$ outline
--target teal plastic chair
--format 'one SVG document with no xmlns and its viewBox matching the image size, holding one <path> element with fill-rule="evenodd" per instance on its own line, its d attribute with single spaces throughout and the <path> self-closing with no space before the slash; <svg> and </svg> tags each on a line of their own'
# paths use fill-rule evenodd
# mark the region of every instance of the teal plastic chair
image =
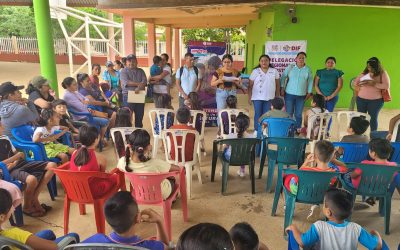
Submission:
<svg viewBox="0 0 400 250">
<path fill-rule="evenodd" d="M 211 181 L 214 182 L 215 173 L 216 167 L 217 158 L 218 156 L 222 164 L 222 187 L 221 192 L 224 196 L 227 188 L 227 183 L 229 170 L 229 166 L 235 166 L 248 165 L 251 179 L 251 184 L 252 194 L 255 194 L 255 175 L 254 171 L 255 161 L 255 150 L 256 146 L 260 143 L 260 140 L 256 138 L 242 138 L 238 139 L 228 139 L 218 140 L 214 141 L 213 150 L 212 170 L 211 175 Z M 223 145 L 223 144 L 231 146 L 231 156 L 229 160 L 225 158 L 223 150 L 218 152 L 218 145 Z"/>
<path fill-rule="evenodd" d="M 282 171 L 287 175 L 292 174 L 298 176 L 298 189 L 297 194 L 293 194 L 285 188 L 281 186 L 284 190 L 286 200 L 286 204 L 284 225 L 284 229 L 291 224 L 295 208 L 295 203 L 301 203 L 310 204 L 314 205 L 323 204 L 325 192 L 331 187 L 331 179 L 339 177 L 339 173 L 333 172 L 321 172 L 307 171 L 292 169 L 286 169 Z"/>
<path fill-rule="evenodd" d="M 282 166 L 278 172 L 278 182 L 277 187 L 281 179 L 282 173 L 283 165 L 297 165 L 299 168 L 304 161 L 305 151 L 306 146 L 310 139 L 299 138 L 277 137 L 268 137 L 263 139 L 266 146 L 265 148 L 267 153 L 262 155 L 260 162 L 259 179 L 262 175 L 265 162 L 266 156 L 268 156 L 268 173 L 266 187 L 266 192 L 270 192 L 271 190 L 275 168 L 276 163 Z M 269 149 L 269 145 L 277 145 L 277 150 Z"/>
<path fill-rule="evenodd" d="M 385 234 L 389 234 L 391 209 L 391 203 L 392 193 L 390 193 L 388 189 L 393 177 L 394 173 L 399 171 L 400 167 L 381 165 L 369 164 L 351 163 L 346 165 L 348 169 L 353 169 L 358 168 L 362 170 L 361 178 L 360 183 L 357 189 L 347 186 L 345 182 L 342 181 L 343 186 L 346 190 L 350 191 L 353 195 L 353 199 L 355 200 L 357 195 L 375 197 L 379 198 L 379 211 L 380 215 L 384 217 Z"/>
</svg>

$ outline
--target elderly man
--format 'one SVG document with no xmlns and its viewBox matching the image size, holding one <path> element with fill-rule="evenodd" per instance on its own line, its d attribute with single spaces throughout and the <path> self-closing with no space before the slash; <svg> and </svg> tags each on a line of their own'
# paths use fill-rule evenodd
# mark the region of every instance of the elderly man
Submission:
<svg viewBox="0 0 400 250">
<path fill-rule="evenodd" d="M 143 128 L 142 122 L 144 113 L 144 103 L 128 103 L 128 91 L 133 91 L 137 92 L 140 90 L 144 90 L 147 83 L 146 73 L 140 68 L 137 67 L 138 62 L 136 56 L 131 54 L 126 57 L 126 67 L 121 70 L 120 77 L 121 82 L 122 86 L 123 104 L 131 110 L 135 115 L 135 127 Z"/>
</svg>

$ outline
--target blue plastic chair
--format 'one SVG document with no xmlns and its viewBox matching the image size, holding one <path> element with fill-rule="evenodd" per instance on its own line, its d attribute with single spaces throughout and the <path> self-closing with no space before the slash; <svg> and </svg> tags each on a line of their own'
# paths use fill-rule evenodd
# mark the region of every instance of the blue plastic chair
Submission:
<svg viewBox="0 0 400 250">
<path fill-rule="evenodd" d="M 355 163 L 359 163 L 362 161 L 367 159 L 369 155 L 369 147 L 368 143 L 361 143 L 341 142 L 333 142 L 333 146 L 343 148 L 343 154 L 340 159 L 343 162 L 348 163 L 350 162 Z"/>
<path fill-rule="evenodd" d="M 282 181 L 282 173 L 283 165 L 295 165 L 299 167 L 304 162 L 305 150 L 306 146 L 310 140 L 302 138 L 274 137 L 268 137 L 263 139 L 265 144 L 266 154 L 262 155 L 260 162 L 260 169 L 259 176 L 261 176 L 265 162 L 266 155 L 268 156 L 268 173 L 266 187 L 266 192 L 270 192 L 271 190 L 275 168 L 277 162 L 279 167 L 278 171 L 277 188 Z M 277 145 L 277 150 L 267 148 L 271 145 Z"/>
<path fill-rule="evenodd" d="M 357 189 L 347 186 L 345 182 L 342 181 L 342 186 L 353 194 L 353 199 L 355 200 L 357 195 L 376 197 L 379 198 L 379 212 L 381 216 L 384 216 L 384 220 L 385 234 L 389 234 L 390 221 L 391 209 L 391 203 L 392 193 L 390 193 L 388 189 L 393 177 L 394 173 L 399 171 L 400 167 L 381 165 L 369 164 L 351 163 L 346 165 L 348 169 L 353 169 L 358 168 L 362 170 L 361 178 L 360 183 Z"/>
<path fill-rule="evenodd" d="M 393 151 L 391 156 L 390 159 L 391 162 L 395 162 L 399 164 L 397 165 L 400 165 L 400 142 L 392 142 L 391 144 L 393 148 Z"/>
<path fill-rule="evenodd" d="M 291 224 L 295 208 L 295 203 L 302 203 L 316 205 L 323 204 L 325 192 L 331 187 L 331 179 L 339 177 L 339 173 L 333 172 L 321 172 L 307 171 L 292 169 L 286 169 L 282 171 L 287 175 L 292 174 L 298 176 L 298 189 L 297 194 L 293 194 L 281 185 L 280 187 L 283 188 L 286 200 L 286 204 L 284 225 L 284 229 Z"/>
</svg>

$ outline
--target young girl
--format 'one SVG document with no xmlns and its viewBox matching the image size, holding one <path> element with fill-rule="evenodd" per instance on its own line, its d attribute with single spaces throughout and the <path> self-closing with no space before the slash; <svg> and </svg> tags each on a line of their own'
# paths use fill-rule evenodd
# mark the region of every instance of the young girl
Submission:
<svg viewBox="0 0 400 250">
<path fill-rule="evenodd" d="M 229 134 L 229 118 L 227 113 L 222 113 L 222 123 L 223 134 Z M 231 95 L 227 97 L 226 101 L 227 109 L 236 109 L 237 107 L 237 100 L 236 96 L 232 95 Z M 218 130 L 220 136 L 220 129 L 219 131 Z"/>
<path fill-rule="evenodd" d="M 190 92 L 186 101 L 185 99 L 185 104 L 189 110 L 202 110 L 202 107 L 199 100 L 199 94 L 198 96 L 197 92 Z"/>
<path fill-rule="evenodd" d="M 307 111 L 305 115 L 304 122 L 304 127 L 300 129 L 299 133 L 305 136 L 307 135 L 307 132 L 308 126 L 312 126 L 312 131 L 311 136 L 312 138 L 317 137 L 319 130 L 319 124 L 320 120 L 318 118 L 314 120 L 314 124 L 308 124 L 308 121 L 311 116 L 323 113 L 329 113 L 329 112 L 325 107 L 325 100 L 323 96 L 318 94 L 313 95 L 313 96 L 311 104 L 312 108 Z"/>
<path fill-rule="evenodd" d="M 104 156 L 96 153 L 95 150 L 99 142 L 99 133 L 96 127 L 84 125 L 79 129 L 79 141 L 81 142 L 82 146 L 72 154 L 70 162 L 70 171 L 82 171 L 105 172 L 106 170 L 107 162 Z M 116 185 L 118 176 L 116 174 L 111 177 L 113 178 L 105 179 L 101 179 L 93 178 L 89 179 L 89 184 L 95 198 L 103 196 L 106 193 L 114 186 Z"/>
<path fill-rule="evenodd" d="M 155 105 L 156 108 L 165 109 L 169 109 L 173 110 L 173 108 L 171 102 L 171 96 L 167 94 L 160 94 L 156 100 Z M 173 113 L 169 113 L 167 116 L 167 121 L 166 128 L 164 128 L 164 116 L 162 115 L 160 116 L 161 124 L 161 129 L 168 129 L 172 126 L 174 122 L 174 118 L 175 118 Z M 157 135 L 160 133 L 159 128 L 159 122 L 157 117 L 156 116 L 155 122 L 154 129 Z"/>
<path fill-rule="evenodd" d="M 252 133 L 248 133 L 247 130 L 249 128 L 250 124 L 250 120 L 248 116 L 242 113 L 240 113 L 237 117 L 235 123 L 236 128 L 237 130 L 237 134 L 232 133 L 228 135 L 228 139 L 243 138 L 255 138 L 254 134 Z M 224 155 L 226 159 L 230 159 L 231 155 L 231 147 L 227 146 L 224 150 Z M 237 172 L 237 174 L 241 177 L 245 177 L 245 167 L 243 164 Z"/>
<path fill-rule="evenodd" d="M 116 127 L 132 127 L 132 114 L 129 108 L 125 107 L 122 107 L 124 108 L 120 108 L 117 112 L 116 119 Z M 116 131 L 115 133 L 114 131 L 115 145 L 116 149 L 118 153 L 118 157 L 126 156 L 125 155 L 125 146 L 123 140 L 122 134 L 118 131 Z"/>
<path fill-rule="evenodd" d="M 59 126 L 60 119 L 57 113 L 52 110 L 54 109 L 44 109 L 42 112 L 38 121 L 39 127 L 36 128 L 33 135 L 33 142 L 37 143 L 40 142 L 44 144 L 45 150 L 48 158 L 52 158 L 55 157 L 60 158 L 62 163 L 67 162 L 69 158 L 67 154 L 72 154 L 75 149 L 67 146 L 67 145 L 60 144 L 56 141 L 67 132 L 69 131 L 69 127 Z M 56 130 L 61 130 L 61 132 L 56 134 Z"/>
<path fill-rule="evenodd" d="M 141 129 L 137 129 L 129 136 L 128 141 L 128 146 L 126 150 L 125 156 L 120 158 L 118 162 L 117 166 L 120 170 L 124 172 L 147 173 L 162 173 L 174 171 L 180 171 L 180 168 L 177 166 L 171 165 L 164 160 L 151 158 L 151 154 L 152 146 L 150 143 L 150 137 L 149 133 L 145 130 Z M 174 189 L 175 180 L 166 179 L 161 184 L 161 186 L 163 199 L 166 199 L 170 196 Z"/>
</svg>

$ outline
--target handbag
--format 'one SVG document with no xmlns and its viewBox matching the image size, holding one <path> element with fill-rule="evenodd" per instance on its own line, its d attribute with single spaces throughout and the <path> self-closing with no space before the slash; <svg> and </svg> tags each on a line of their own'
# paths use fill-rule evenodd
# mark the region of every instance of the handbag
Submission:
<svg viewBox="0 0 400 250">
<path fill-rule="evenodd" d="M 381 90 L 382 97 L 385 103 L 386 102 L 390 102 L 392 100 L 390 92 L 390 88 L 386 89 Z M 380 76 L 380 80 L 382 83 L 382 73 Z"/>
</svg>

